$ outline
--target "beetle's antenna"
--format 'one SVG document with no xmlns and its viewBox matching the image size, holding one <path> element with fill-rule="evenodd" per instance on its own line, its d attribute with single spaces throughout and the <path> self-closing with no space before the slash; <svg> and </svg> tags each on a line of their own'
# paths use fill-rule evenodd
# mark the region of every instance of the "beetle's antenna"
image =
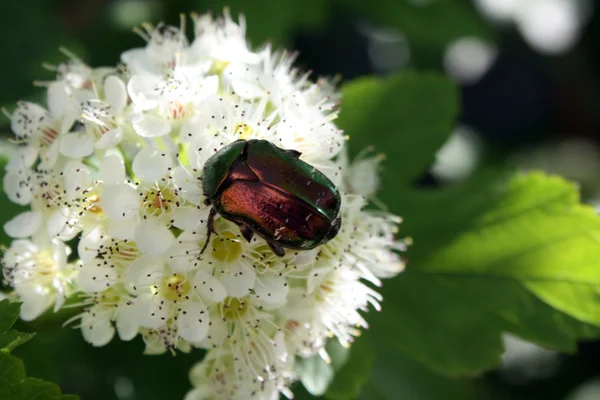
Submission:
<svg viewBox="0 0 600 400">
<path fill-rule="evenodd" d="M 206 241 L 201 250 L 199 256 L 203 254 L 207 247 L 210 241 L 211 235 L 213 233 L 214 229 L 214 218 L 217 212 L 215 208 L 213 206 L 210 211 L 208 218 L 207 225 L 208 230 L 207 235 Z"/>
</svg>

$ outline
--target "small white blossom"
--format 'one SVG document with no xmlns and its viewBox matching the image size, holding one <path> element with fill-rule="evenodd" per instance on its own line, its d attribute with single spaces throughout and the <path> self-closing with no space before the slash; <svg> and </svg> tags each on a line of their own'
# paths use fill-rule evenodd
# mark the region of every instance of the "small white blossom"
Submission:
<svg viewBox="0 0 600 400">
<path fill-rule="evenodd" d="M 252 48 L 246 39 L 244 18 L 234 21 L 226 9 L 223 16 L 193 15 L 195 37 L 190 42 L 185 35 L 185 18 L 178 27 L 145 25 L 136 31 L 146 41 L 145 46 L 123 52 L 119 67 L 93 68 L 65 50 L 70 59 L 54 68 L 56 80 L 39 84 L 47 88 L 47 104 L 21 102 L 9 116 L 18 145 L 7 164 L 2 186 L 10 201 L 29 208 L 4 224 L 4 232 L 14 240 L 2 257 L 4 279 L 13 290 L 12 297 L 22 301 L 21 318 L 31 321 L 49 308 L 59 309 L 69 295 L 77 293 L 81 312 L 70 320 L 92 346 L 103 346 L 116 337 L 128 341 L 140 334 L 145 343 L 145 354 L 207 349 L 206 357 L 191 370 L 192 389 L 185 399 L 278 399 L 280 394 L 291 397 L 290 387 L 297 378 L 295 358 L 319 355 L 327 360 L 326 341 L 333 337 L 347 347 L 367 324 L 363 312 L 380 309 L 381 297 L 375 288 L 405 268 L 400 254 L 409 242 L 396 239 L 399 217 L 365 207 L 371 202 L 383 210 L 376 197 L 382 156 L 371 156 L 370 150 L 349 161 L 344 133 L 334 124 L 341 104 L 335 80 L 318 79 L 294 66 L 295 53 Z M 279 257 L 260 234 L 260 227 L 251 235 L 223 216 L 211 214 L 212 204 L 204 197 L 204 166 L 209 158 L 236 140 L 267 140 L 325 174 L 341 192 L 340 229 L 333 239 L 310 250 L 288 249 Z M 77 252 L 72 263 L 66 263 L 70 250 L 66 242 L 78 238 Z M 209 238 L 208 223 L 212 217 L 213 229 Z"/>
<path fill-rule="evenodd" d="M 36 318 L 54 303 L 54 312 L 61 308 L 67 296 L 71 291 L 69 287 L 74 272 L 67 264 L 67 259 L 70 249 L 59 239 L 50 239 L 44 235 L 38 235 L 31 240 L 21 239 L 13 241 L 10 248 L 6 251 L 2 260 L 4 278 L 15 291 L 19 298 L 23 303 L 21 307 L 21 318 L 28 321 Z"/>
</svg>

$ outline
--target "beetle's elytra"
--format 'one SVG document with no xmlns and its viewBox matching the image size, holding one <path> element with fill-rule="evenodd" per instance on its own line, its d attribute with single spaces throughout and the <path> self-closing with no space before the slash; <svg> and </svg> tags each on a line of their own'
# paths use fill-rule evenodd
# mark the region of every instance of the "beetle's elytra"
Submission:
<svg viewBox="0 0 600 400">
<path fill-rule="evenodd" d="M 340 211 L 341 199 L 338 189 L 325 175 L 309 164 L 299 159 L 300 153 L 294 150 L 284 150 L 265 140 L 237 140 L 223 148 L 208 159 L 203 170 L 203 190 L 206 197 L 205 203 L 212 206 L 208 222 L 208 236 L 202 252 L 206 249 L 213 231 L 214 218 L 217 213 L 224 218 L 237 224 L 243 237 L 250 242 L 255 233 L 264 239 L 275 254 L 281 257 L 285 254 L 284 248 L 303 250 L 312 249 L 334 238 L 340 229 L 341 221 Z"/>
</svg>

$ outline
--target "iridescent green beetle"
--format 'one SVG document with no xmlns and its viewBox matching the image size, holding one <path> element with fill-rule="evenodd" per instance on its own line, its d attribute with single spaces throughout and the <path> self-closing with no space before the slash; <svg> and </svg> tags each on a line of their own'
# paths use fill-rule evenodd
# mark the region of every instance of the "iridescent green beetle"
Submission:
<svg viewBox="0 0 600 400">
<path fill-rule="evenodd" d="M 340 228 L 341 222 L 340 210 L 341 198 L 338 189 L 325 175 L 309 164 L 299 159 L 300 153 L 294 150 L 284 150 L 265 140 L 237 140 L 221 149 L 207 160 L 203 170 L 203 190 L 206 197 L 205 204 L 212 206 L 208 221 L 208 233 L 206 242 L 202 250 L 204 252 L 214 231 L 213 223 L 217 213 L 224 218 L 237 224 L 243 237 L 249 242 L 255 233 L 264 239 L 275 254 L 281 257 L 285 254 L 284 248 L 308 250 L 323 244 L 335 237 Z"/>
</svg>

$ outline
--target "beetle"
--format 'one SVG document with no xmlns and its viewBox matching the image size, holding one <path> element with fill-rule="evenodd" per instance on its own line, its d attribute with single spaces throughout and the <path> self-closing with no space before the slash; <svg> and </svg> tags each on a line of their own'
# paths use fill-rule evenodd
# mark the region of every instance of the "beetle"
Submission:
<svg viewBox="0 0 600 400">
<path fill-rule="evenodd" d="M 334 238 L 340 229 L 341 221 L 340 209 L 341 197 L 337 187 L 321 172 L 309 164 L 299 159 L 301 152 L 283 149 L 266 140 L 246 140 L 240 139 L 220 149 L 206 161 L 202 174 L 202 184 L 206 205 L 212 206 L 207 222 L 208 228 L 207 238 L 200 254 L 204 252 L 214 231 L 214 220 L 217 214 L 238 225 L 242 236 L 250 243 L 255 234 L 263 238 L 275 254 L 280 257 L 285 256 L 285 248 L 300 250 L 310 250 Z"/>
</svg>

